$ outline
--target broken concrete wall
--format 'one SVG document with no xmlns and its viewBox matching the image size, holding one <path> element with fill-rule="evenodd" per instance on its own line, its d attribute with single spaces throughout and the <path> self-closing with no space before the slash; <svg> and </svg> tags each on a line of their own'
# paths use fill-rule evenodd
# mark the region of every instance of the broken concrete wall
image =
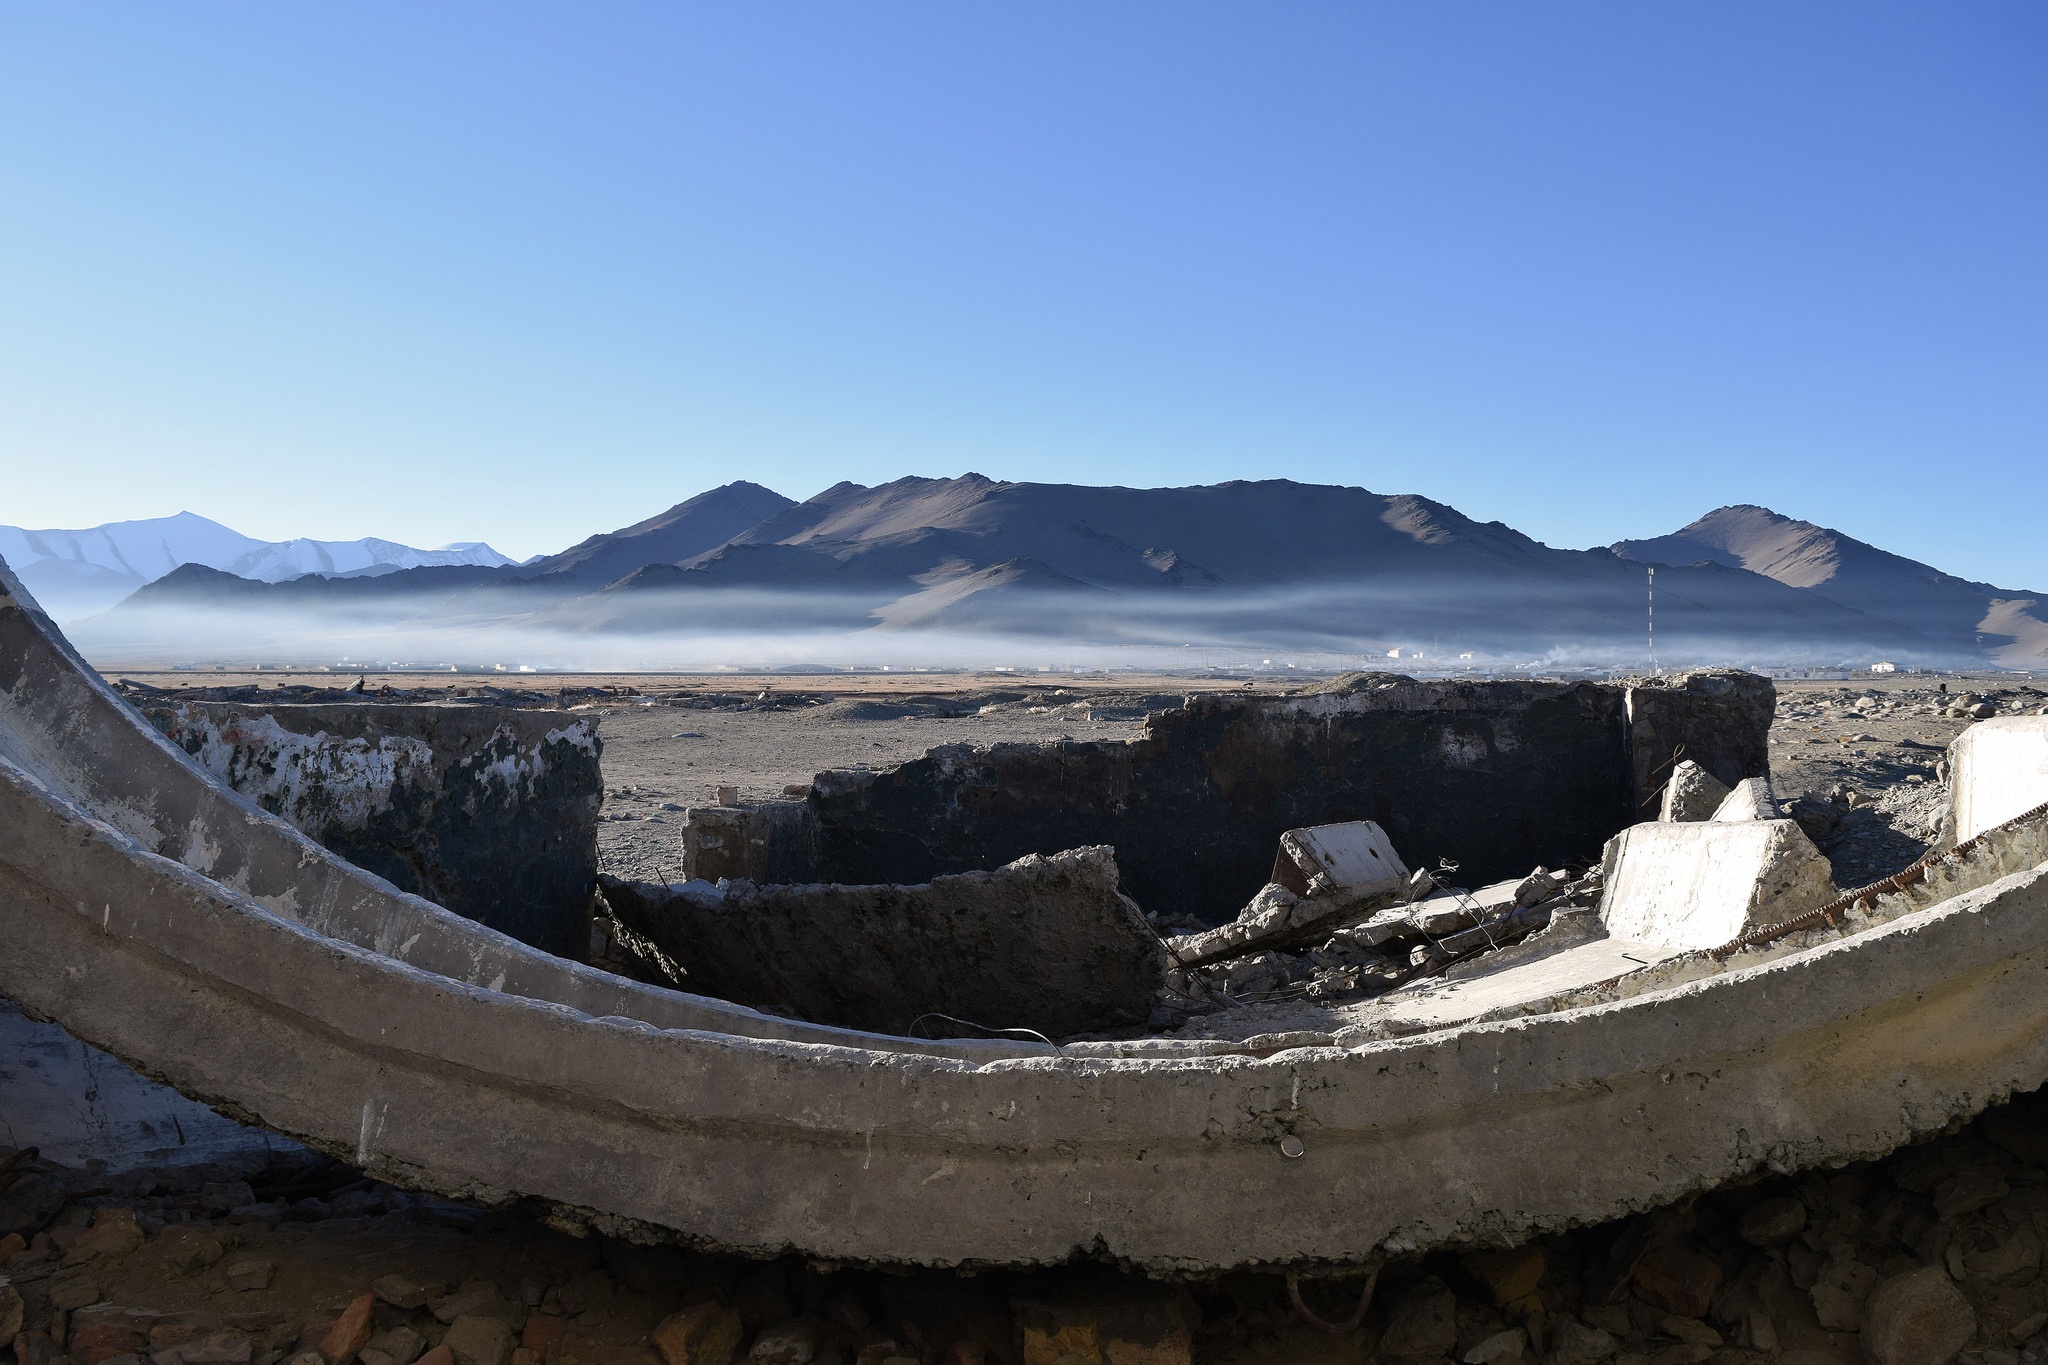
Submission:
<svg viewBox="0 0 2048 1365">
<path fill-rule="evenodd" d="M 798 883 L 820 879 L 816 824 L 804 802 L 770 801 L 751 806 L 692 807 L 685 811 L 679 832 L 685 877 L 711 881 L 744 879 L 772 883 Z"/>
<path fill-rule="evenodd" d="M 853 883 L 913 883 L 1059 849 L 1103 843 L 1115 847 L 1125 889 L 1149 912 L 1217 924 L 1233 917 L 1266 880 L 1278 838 L 1288 829 L 1361 820 L 1377 821 L 1412 867 L 1454 860 L 1466 885 L 1523 875 L 1529 867 L 1595 864 L 1608 837 L 1636 822 L 1645 797 L 1652 808 L 1679 751 L 1730 784 L 1767 773 L 1767 737 L 1775 695 L 1768 679 L 1713 670 L 1636 684 L 1440 681 L 1362 675 L 1330 688 L 1283 698 L 1205 695 L 1152 717 L 1140 741 L 946 746 L 891 770 L 820 773 L 807 800 L 817 851 L 815 879 Z"/>
<path fill-rule="evenodd" d="M 470 706 L 365 703 L 273 706 L 212 702 L 166 702 L 140 708 L 156 728 L 241 794 L 293 824 L 339 855 L 407 890 L 546 951 L 579 957 L 587 947 L 591 897 L 596 877 L 596 820 L 603 792 L 595 722 L 563 713 Z"/>
<path fill-rule="evenodd" d="M 1769 777 L 1768 733 L 1775 704 L 1775 688 L 1768 678 L 1738 670 L 1700 670 L 1628 680 L 1625 690 L 1626 724 L 1636 802 L 1634 820 L 1654 819 L 1658 800 L 1676 760 L 1689 759 L 1730 789 L 1749 777 Z"/>
<path fill-rule="evenodd" d="M 603 896 L 622 925 L 659 951 L 641 959 L 677 987 L 808 1021 L 901 1034 L 982 1036 L 986 1030 L 1023 1028 L 1056 1037 L 1145 1022 L 1164 977 L 1164 949 L 1138 909 L 1117 891 L 1117 864 L 1107 848 L 1088 848 L 1023 859 L 994 871 L 945 876 L 924 885 L 758 885 L 742 879 L 720 887 L 697 881 L 669 888 L 604 878 Z"/>
</svg>

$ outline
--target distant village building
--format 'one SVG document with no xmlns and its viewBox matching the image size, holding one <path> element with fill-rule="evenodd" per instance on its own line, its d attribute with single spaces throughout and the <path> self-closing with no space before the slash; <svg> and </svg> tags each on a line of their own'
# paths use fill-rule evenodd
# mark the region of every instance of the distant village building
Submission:
<svg viewBox="0 0 2048 1365">
<path fill-rule="evenodd" d="M 1871 665 L 1870 672 L 1877 674 L 1889 674 L 1898 671 L 1895 663 L 1888 661 L 1881 661 Z"/>
</svg>

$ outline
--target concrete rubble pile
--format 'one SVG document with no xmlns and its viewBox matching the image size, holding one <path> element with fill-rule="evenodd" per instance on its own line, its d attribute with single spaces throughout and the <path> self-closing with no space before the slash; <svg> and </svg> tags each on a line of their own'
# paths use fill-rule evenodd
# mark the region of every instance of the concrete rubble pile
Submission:
<svg viewBox="0 0 2048 1365">
<path fill-rule="evenodd" d="M 1527 876 L 1474 890 L 1439 885 L 1428 870 L 1410 874 L 1372 821 L 1349 825 L 1290 831 L 1283 838 L 1275 877 L 1231 924 L 1166 940 L 1174 962 L 1149 1023 L 1156 1028 L 1172 1029 L 1192 1017 L 1288 997 L 1335 1005 L 1374 997 L 1460 961 L 1521 941 L 1547 927 L 1554 916 L 1596 909 L 1605 872 L 1598 866 L 1575 878 L 1539 867 Z M 1338 860 L 1317 858 L 1325 848 L 1384 857 L 1384 866 L 1342 881 L 1330 876 Z"/>
</svg>

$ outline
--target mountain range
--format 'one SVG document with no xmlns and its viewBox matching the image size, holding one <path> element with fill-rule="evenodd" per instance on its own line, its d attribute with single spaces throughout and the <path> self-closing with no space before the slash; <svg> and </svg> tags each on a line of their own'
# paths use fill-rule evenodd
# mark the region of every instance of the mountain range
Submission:
<svg viewBox="0 0 2048 1365">
<path fill-rule="evenodd" d="M 0 554 L 47 610 L 65 620 L 101 611 L 184 564 L 198 564 L 256 581 L 277 582 L 311 573 L 327 576 L 361 576 L 432 565 L 506 566 L 513 562 L 482 542 L 464 542 L 425 551 L 373 537 L 345 542 L 301 539 L 273 543 L 249 537 L 202 516 L 185 511 L 168 517 L 110 523 L 84 530 L 36 530 L 0 525 Z"/>
<path fill-rule="evenodd" d="M 523 565 L 445 564 L 391 569 L 372 577 L 304 576 L 269 582 L 217 564 L 177 567 L 88 624 L 106 649 L 139 649 L 169 621 L 248 619 L 270 608 L 298 622 L 406 623 L 417 632 L 511 626 L 570 650 L 578 642 L 832 633 L 876 638 L 901 631 L 1125 645 L 1315 649 L 1349 654 L 1587 661 L 1642 659 L 1647 650 L 1646 566 L 1656 564 L 1655 633 L 1660 657 L 1796 663 L 1875 658 L 1926 664 L 2048 664 L 2048 625 L 2039 595 L 1968 582 L 1810 523 L 1751 506 L 1722 508 L 1668 536 L 1587 550 L 1558 549 L 1420 496 L 1272 480 L 1157 490 L 1006 482 L 971 474 L 952 479 L 904 478 L 872 488 L 845 482 L 799 503 L 749 481 L 712 489 L 648 519 Z"/>
</svg>

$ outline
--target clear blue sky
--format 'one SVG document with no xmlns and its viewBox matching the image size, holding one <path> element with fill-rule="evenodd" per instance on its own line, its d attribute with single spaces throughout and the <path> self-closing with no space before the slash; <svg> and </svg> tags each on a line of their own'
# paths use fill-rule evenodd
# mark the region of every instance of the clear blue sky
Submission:
<svg viewBox="0 0 2048 1365">
<path fill-rule="evenodd" d="M 911 473 L 1157 485 L 1276 475 L 1424 494 L 1568 547 L 1665 532 L 1722 502 L 1759 501 L 1981 579 L 2048 587 L 2048 9 L 2028 3 L 1020 3 L 0 5 L 0 523 L 77 526 L 191 508 L 254 535 L 489 540 L 515 555 L 555 549 L 740 476 L 802 498 L 842 478 L 872 483 Z"/>
</svg>

